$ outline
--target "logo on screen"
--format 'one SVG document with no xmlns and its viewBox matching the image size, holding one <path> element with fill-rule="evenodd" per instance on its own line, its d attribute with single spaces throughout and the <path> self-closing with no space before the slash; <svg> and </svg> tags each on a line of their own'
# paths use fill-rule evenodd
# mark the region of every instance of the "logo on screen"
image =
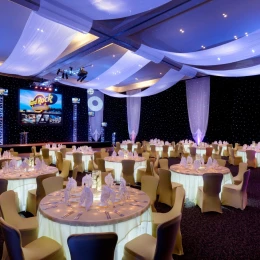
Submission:
<svg viewBox="0 0 260 260">
<path fill-rule="evenodd" d="M 47 111 L 50 109 L 49 105 L 52 105 L 56 103 L 58 99 L 58 98 L 55 94 L 49 93 L 45 96 L 43 95 L 45 94 L 37 94 L 34 98 L 34 99 L 30 101 L 30 105 L 32 108 L 34 112 L 38 113 L 42 113 L 43 111 Z"/>
</svg>

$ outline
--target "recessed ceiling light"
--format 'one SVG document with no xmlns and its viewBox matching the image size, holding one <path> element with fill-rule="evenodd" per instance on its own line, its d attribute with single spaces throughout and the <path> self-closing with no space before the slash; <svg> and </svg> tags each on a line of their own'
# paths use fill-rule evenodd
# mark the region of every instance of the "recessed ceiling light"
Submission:
<svg viewBox="0 0 260 260">
<path fill-rule="evenodd" d="M 219 60 L 220 60 L 219 56 L 218 59 Z"/>
<path fill-rule="evenodd" d="M 203 45 L 200 47 L 203 49 L 207 48 Z"/>
<path fill-rule="evenodd" d="M 255 51 L 256 50 L 252 49 L 252 52 L 255 53 Z"/>
<path fill-rule="evenodd" d="M 184 33 L 184 30 L 182 29 L 179 30 L 181 31 L 179 32 Z"/>
<path fill-rule="evenodd" d="M 115 55 L 112 56 L 115 57 Z"/>
<path fill-rule="evenodd" d="M 137 66 L 142 67 L 142 65 L 140 64 Z"/>
<path fill-rule="evenodd" d="M 238 39 L 238 38 L 235 34 L 234 39 Z"/>
<path fill-rule="evenodd" d="M 135 78 L 135 80 L 138 80 L 138 78 Z"/>
<path fill-rule="evenodd" d="M 245 36 L 248 36 L 248 33 L 246 31 Z"/>
<path fill-rule="evenodd" d="M 223 13 L 223 17 L 226 18 L 227 16 L 227 14 Z"/>
<path fill-rule="evenodd" d="M 162 75 L 161 71 L 160 74 L 161 75 Z"/>
</svg>

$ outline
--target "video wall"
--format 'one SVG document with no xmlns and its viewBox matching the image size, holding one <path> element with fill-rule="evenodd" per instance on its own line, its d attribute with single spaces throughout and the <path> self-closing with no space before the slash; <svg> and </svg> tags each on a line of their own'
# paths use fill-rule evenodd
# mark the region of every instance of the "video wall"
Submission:
<svg viewBox="0 0 260 260">
<path fill-rule="evenodd" d="M 20 94 L 19 99 L 20 103 L 19 108 L 19 120 L 22 125 L 62 125 L 62 95 L 54 93 L 31 90 L 20 89 Z"/>
</svg>

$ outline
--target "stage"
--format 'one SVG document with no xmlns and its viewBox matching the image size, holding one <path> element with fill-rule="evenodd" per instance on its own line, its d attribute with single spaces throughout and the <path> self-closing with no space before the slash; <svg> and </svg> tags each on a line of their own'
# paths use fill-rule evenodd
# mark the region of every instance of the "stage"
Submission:
<svg viewBox="0 0 260 260">
<path fill-rule="evenodd" d="M 39 143 L 19 144 L 10 144 L 0 145 L 0 148 L 4 149 L 2 151 L 2 152 L 10 149 L 11 148 L 15 149 L 13 150 L 19 153 L 31 153 L 31 147 L 34 146 L 36 147 L 37 152 L 39 152 L 39 151 L 42 147 L 43 146 L 47 144 L 53 144 L 53 143 L 66 145 L 67 148 L 71 148 L 74 144 L 76 147 L 83 146 L 90 146 L 93 148 L 100 148 L 111 147 L 112 145 L 113 144 L 109 141 L 101 142 L 94 142 L 83 141 L 79 142 L 51 142 Z"/>
</svg>

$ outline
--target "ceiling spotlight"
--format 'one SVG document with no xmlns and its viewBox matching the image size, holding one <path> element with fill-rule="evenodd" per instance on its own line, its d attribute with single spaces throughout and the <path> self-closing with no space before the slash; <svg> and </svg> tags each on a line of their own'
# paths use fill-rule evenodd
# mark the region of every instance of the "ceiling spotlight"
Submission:
<svg viewBox="0 0 260 260">
<path fill-rule="evenodd" d="M 217 59 L 220 61 L 220 58 Z"/>
<path fill-rule="evenodd" d="M 66 79 L 68 79 L 68 75 L 69 74 L 65 73 Z"/>
<path fill-rule="evenodd" d="M 227 14 L 223 13 L 223 17 L 226 18 L 227 18 Z"/>
<path fill-rule="evenodd" d="M 239 38 L 236 36 L 233 37 L 237 40 Z"/>
<path fill-rule="evenodd" d="M 248 33 L 246 31 L 245 36 L 248 36 Z"/>
<path fill-rule="evenodd" d="M 38 86 L 35 86 L 35 89 L 38 89 Z"/>
<path fill-rule="evenodd" d="M 61 69 L 58 69 L 56 74 L 57 74 L 58 76 L 61 71 Z"/>
<path fill-rule="evenodd" d="M 135 78 L 135 80 L 138 80 L 138 78 Z"/>
<path fill-rule="evenodd" d="M 181 31 L 179 32 L 184 33 L 184 30 L 182 29 L 179 30 Z"/>
<path fill-rule="evenodd" d="M 57 91 L 59 89 L 55 88 L 54 91 Z"/>
<path fill-rule="evenodd" d="M 161 71 L 160 74 L 161 75 L 162 75 Z"/>
<path fill-rule="evenodd" d="M 256 50 L 252 49 L 252 53 L 255 53 L 255 51 Z"/>
<path fill-rule="evenodd" d="M 203 49 L 207 48 L 203 45 L 200 47 Z"/>
<path fill-rule="evenodd" d="M 49 88 L 49 91 L 52 91 L 52 88 Z"/>
<path fill-rule="evenodd" d="M 115 57 L 115 55 L 112 56 Z"/>
<path fill-rule="evenodd" d="M 65 77 L 65 73 L 63 71 L 62 73 L 62 79 L 66 78 Z"/>
</svg>

